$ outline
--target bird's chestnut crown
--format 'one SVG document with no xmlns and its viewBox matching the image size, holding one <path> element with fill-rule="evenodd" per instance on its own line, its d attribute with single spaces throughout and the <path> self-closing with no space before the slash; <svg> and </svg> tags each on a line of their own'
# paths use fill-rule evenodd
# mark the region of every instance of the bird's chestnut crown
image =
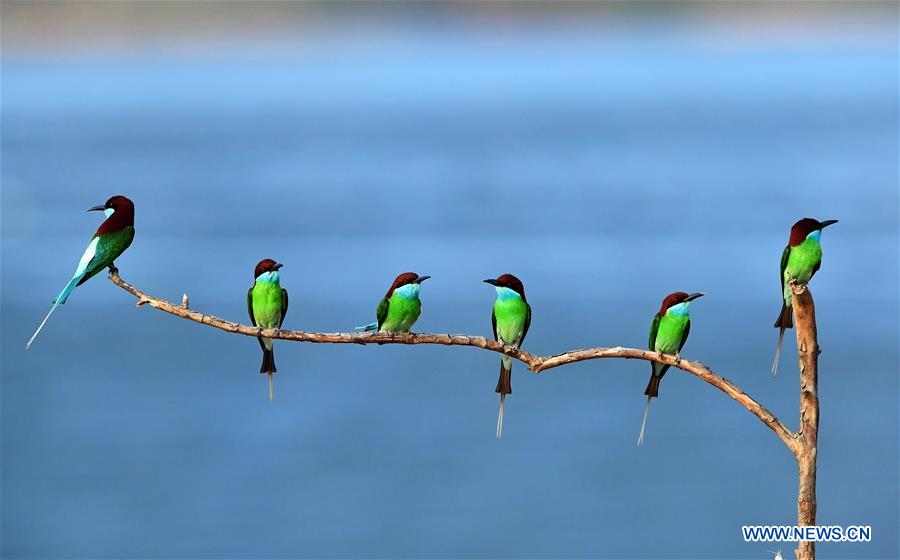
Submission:
<svg viewBox="0 0 900 560">
<path fill-rule="evenodd" d="M 122 195 L 116 195 L 109 198 L 104 205 L 95 206 L 87 210 L 90 211 L 100 211 L 111 210 L 115 212 L 122 212 L 129 213 L 133 215 L 134 211 L 134 206 L 131 200 Z"/>
<path fill-rule="evenodd" d="M 392 285 L 386 294 L 385 298 L 390 298 L 396 289 L 409 284 L 418 284 L 430 278 L 430 276 L 421 276 L 413 272 L 406 272 L 397 276 Z"/>
<path fill-rule="evenodd" d="M 793 247 L 803 243 L 809 234 L 815 231 L 819 231 L 833 224 L 838 222 L 838 220 L 826 220 L 822 222 L 811 218 L 803 218 L 795 223 L 792 227 L 789 241 L 789 245 Z"/>
<path fill-rule="evenodd" d="M 254 273 L 254 278 L 257 278 L 261 275 L 267 272 L 279 270 L 283 265 L 281 263 L 277 263 L 275 260 L 266 258 L 262 260 L 256 265 Z"/>
<path fill-rule="evenodd" d="M 693 300 L 703 296 L 705 293 L 699 292 L 689 294 L 685 292 L 673 292 L 665 297 L 658 313 L 660 317 L 666 314 L 667 310 L 672 307 L 681 303 L 693 301 Z"/>
<path fill-rule="evenodd" d="M 516 276 L 506 273 L 501 275 L 494 279 L 487 279 L 483 281 L 496 287 L 503 287 L 508 288 L 516 292 L 521 296 L 524 301 L 525 297 L 525 292 L 523 283 Z"/>
</svg>

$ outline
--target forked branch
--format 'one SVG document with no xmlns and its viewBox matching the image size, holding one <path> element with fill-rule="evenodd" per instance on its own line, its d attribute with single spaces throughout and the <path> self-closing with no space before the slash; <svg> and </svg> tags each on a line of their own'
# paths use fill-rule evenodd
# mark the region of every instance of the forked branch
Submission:
<svg viewBox="0 0 900 560">
<path fill-rule="evenodd" d="M 304 342 L 331 344 L 429 344 L 475 347 L 507 355 L 526 364 L 531 371 L 537 374 L 566 364 L 589 360 L 612 358 L 639 359 L 667 364 L 694 375 L 722 391 L 748 410 L 776 433 L 796 457 L 800 446 L 799 435 L 793 432 L 767 409 L 727 379 L 716 374 L 702 363 L 648 350 L 620 347 L 600 347 L 576 350 L 550 356 L 540 356 L 484 337 L 454 334 L 406 333 L 324 333 L 286 330 L 266 329 L 244 325 L 188 309 L 186 294 L 181 305 L 150 296 L 122 279 L 116 270 L 111 270 L 109 279 L 115 284 L 138 298 L 137 306 L 147 305 L 179 317 L 226 331 L 247 336 Z"/>
</svg>

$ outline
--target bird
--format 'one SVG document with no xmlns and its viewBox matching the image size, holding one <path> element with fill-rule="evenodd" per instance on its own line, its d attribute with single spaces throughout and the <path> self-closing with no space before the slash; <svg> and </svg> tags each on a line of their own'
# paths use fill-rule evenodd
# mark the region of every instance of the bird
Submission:
<svg viewBox="0 0 900 560">
<path fill-rule="evenodd" d="M 509 345 L 519 348 L 526 337 L 531 321 L 531 307 L 526 299 L 524 285 L 516 276 L 507 273 L 499 276 L 495 279 L 487 279 L 483 282 L 493 285 L 497 293 L 497 298 L 494 303 L 491 317 L 494 339 Z M 495 390 L 500 396 L 500 403 L 495 437 L 500 438 L 502 434 L 505 397 L 512 392 L 511 383 L 512 358 L 502 354 L 499 379 Z"/>
<path fill-rule="evenodd" d="M 406 272 L 397 276 L 390 288 L 377 307 L 376 314 L 377 321 L 361 327 L 357 327 L 355 330 L 399 333 L 408 332 L 420 316 L 421 310 L 421 303 L 419 297 L 421 283 L 432 277 L 429 276 L 421 276 L 413 272 Z"/>
<path fill-rule="evenodd" d="M 26 349 L 30 347 L 58 306 L 64 304 L 73 290 L 107 267 L 112 271 L 116 270 L 114 262 L 131 244 L 135 236 L 134 221 L 135 210 L 133 201 L 122 195 L 111 196 L 103 205 L 91 207 L 87 211 L 103 211 L 106 218 L 91 238 L 78 264 L 74 275 L 52 303 L 50 310 L 26 344 Z"/>
<path fill-rule="evenodd" d="M 777 372 L 785 329 L 793 328 L 791 279 L 800 284 L 807 284 L 820 268 L 822 256 L 820 241 L 822 230 L 839 221 L 834 219 L 821 222 L 811 218 L 802 218 L 792 226 L 788 244 L 783 250 L 780 266 L 779 283 L 782 295 L 782 309 L 773 327 L 780 329 L 774 362 L 771 371 L 774 378 Z"/>
<path fill-rule="evenodd" d="M 680 362 L 680 352 L 689 336 L 690 328 L 690 320 L 689 309 L 693 301 L 706 294 L 699 292 L 690 294 L 683 292 L 674 292 L 664 298 L 660 309 L 654 316 L 651 323 L 648 348 L 660 354 L 674 354 Z M 637 444 L 642 444 L 644 437 L 648 412 L 653 398 L 658 396 L 659 386 L 662 378 L 671 366 L 653 361 L 651 365 L 651 376 L 645 392 L 647 400 L 640 432 Z"/>
<path fill-rule="evenodd" d="M 260 261 L 256 266 L 254 272 L 254 283 L 247 293 L 247 303 L 249 316 L 253 326 L 265 329 L 280 329 L 284 321 L 288 308 L 289 300 L 287 291 L 280 286 L 280 270 L 284 265 L 268 258 Z M 273 348 L 274 342 L 271 338 L 256 337 L 263 352 L 263 358 L 259 373 L 268 375 L 269 401 L 274 399 L 273 376 L 277 371 L 275 363 Z"/>
</svg>

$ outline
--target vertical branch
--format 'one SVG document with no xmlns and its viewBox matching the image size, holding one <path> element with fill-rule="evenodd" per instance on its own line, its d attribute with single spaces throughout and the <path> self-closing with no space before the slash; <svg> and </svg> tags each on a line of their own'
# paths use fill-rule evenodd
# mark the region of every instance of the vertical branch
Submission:
<svg viewBox="0 0 900 560">
<path fill-rule="evenodd" d="M 807 286 L 792 283 L 793 302 L 800 372 L 800 440 L 795 452 L 798 465 L 799 482 L 798 501 L 798 526 L 811 526 L 816 524 L 816 480 L 817 436 L 819 421 L 818 378 L 817 362 L 820 351 L 817 341 L 817 332 L 814 303 Z M 795 552 L 797 560 L 815 560 L 815 542 L 800 542 Z"/>
</svg>

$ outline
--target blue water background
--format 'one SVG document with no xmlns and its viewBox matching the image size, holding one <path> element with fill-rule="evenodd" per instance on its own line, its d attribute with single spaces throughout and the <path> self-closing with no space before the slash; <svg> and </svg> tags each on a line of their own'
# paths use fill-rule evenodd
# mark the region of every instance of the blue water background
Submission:
<svg viewBox="0 0 900 560">
<path fill-rule="evenodd" d="M 98 217 L 83 210 L 121 192 L 137 203 L 136 241 L 117 263 L 126 281 L 176 302 L 187 292 L 193 308 L 243 322 L 254 263 L 267 256 L 284 262 L 283 285 L 292 293 L 287 328 L 338 332 L 368 322 L 394 275 L 407 269 L 435 277 L 422 288 L 424 311 L 416 330 L 489 335 L 493 291 L 480 280 L 508 271 L 523 278 L 535 314 L 525 347 L 541 355 L 595 345 L 645 346 L 650 318 L 668 291 L 707 291 L 693 308 L 693 329 L 684 352 L 734 381 L 791 426 L 798 424 L 798 372 L 789 335 L 778 379 L 768 375 L 776 338 L 778 261 L 792 222 L 803 216 L 841 219 L 823 235 L 824 263 L 813 283 L 820 334 L 819 522 L 873 525 L 871 544 L 820 544 L 822 558 L 898 558 L 898 112 L 896 31 L 848 36 L 753 37 L 701 36 L 682 31 L 601 34 L 577 28 L 486 34 L 457 29 L 267 44 L 237 42 L 198 52 L 5 54 L 2 77 L 2 557 L 256 557 L 432 557 L 763 558 L 788 544 L 743 543 L 740 525 L 796 523 L 796 467 L 779 439 L 747 411 L 699 379 L 672 369 L 651 412 L 645 446 L 635 447 L 650 366 L 643 362 L 595 360 L 532 376 L 516 364 L 502 441 L 495 440 L 497 355 L 469 348 L 277 344 L 276 401 L 267 403 L 257 343 L 134 305 L 134 298 L 99 277 L 77 290 L 28 353 L 23 345 L 74 268 Z"/>
</svg>

